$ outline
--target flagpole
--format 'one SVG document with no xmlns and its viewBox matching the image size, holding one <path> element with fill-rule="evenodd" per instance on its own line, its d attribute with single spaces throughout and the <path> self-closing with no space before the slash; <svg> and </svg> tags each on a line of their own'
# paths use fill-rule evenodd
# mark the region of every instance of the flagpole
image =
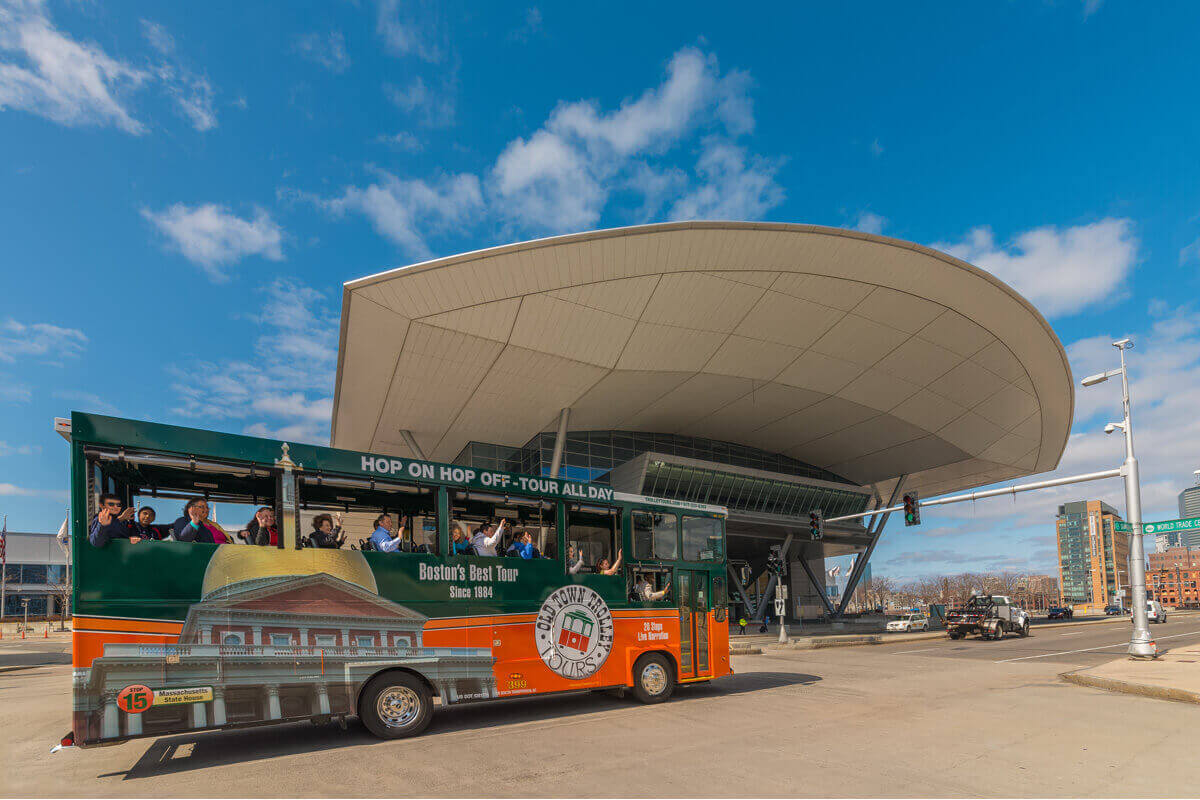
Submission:
<svg viewBox="0 0 1200 800">
<path fill-rule="evenodd" d="M 0 622 L 4 617 L 4 610 L 6 606 L 6 576 L 7 546 L 7 515 L 5 515 L 2 531 L 0 534 Z"/>
</svg>

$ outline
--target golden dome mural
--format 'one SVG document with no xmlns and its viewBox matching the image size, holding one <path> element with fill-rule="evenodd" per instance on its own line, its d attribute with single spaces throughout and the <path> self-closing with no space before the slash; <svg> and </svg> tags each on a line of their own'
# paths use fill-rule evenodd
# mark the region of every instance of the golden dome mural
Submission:
<svg viewBox="0 0 1200 800">
<path fill-rule="evenodd" d="M 301 550 L 254 546 L 223 545 L 219 547 L 207 566 L 202 585 L 202 596 L 206 598 L 225 587 L 245 581 L 273 577 L 293 577 L 325 573 L 376 594 L 378 590 L 376 579 L 360 551 L 308 548 Z"/>
</svg>

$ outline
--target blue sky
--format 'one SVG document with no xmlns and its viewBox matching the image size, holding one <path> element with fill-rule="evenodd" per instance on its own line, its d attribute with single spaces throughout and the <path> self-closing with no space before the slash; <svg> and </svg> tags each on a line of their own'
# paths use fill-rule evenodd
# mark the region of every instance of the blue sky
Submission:
<svg viewBox="0 0 1200 800">
<path fill-rule="evenodd" d="M 545 234 L 680 218 L 756 219 L 856 227 L 944 248 L 997 274 L 1036 303 L 1067 346 L 1077 377 L 1113 365 L 1111 339 L 1132 334 L 1135 408 L 1148 518 L 1175 517 L 1174 497 L 1200 465 L 1200 181 L 1195 4 L 1075 1 L 981 4 L 811 3 L 734 13 L 727 4 L 528 5 L 375 1 L 276 5 L 0 0 L 0 501 L 12 529 L 56 530 L 65 509 L 66 447 L 51 432 L 51 418 L 77 408 L 204 427 L 315 440 L 327 436 L 341 282 L 395 265 Z M 1119 484 L 1106 484 L 930 512 L 920 529 L 892 528 L 877 552 L 877 571 L 902 578 L 944 569 L 1054 569 L 1052 518 L 1057 502 L 1095 495 L 1122 506 Z M 1080 391 L 1075 426 L 1060 473 L 1109 467 L 1121 459 L 1120 443 L 1098 431 L 1120 412 L 1116 385 Z"/>
</svg>

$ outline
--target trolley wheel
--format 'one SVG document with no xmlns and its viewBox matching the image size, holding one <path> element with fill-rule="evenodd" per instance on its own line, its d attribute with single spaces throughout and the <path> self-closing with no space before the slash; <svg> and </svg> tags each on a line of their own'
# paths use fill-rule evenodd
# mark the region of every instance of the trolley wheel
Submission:
<svg viewBox="0 0 1200 800">
<path fill-rule="evenodd" d="M 948 635 L 951 640 L 957 640 L 961 638 L 962 634 L 957 632 L 950 632 Z"/>
<path fill-rule="evenodd" d="M 676 683 L 673 667 L 667 658 L 657 652 L 641 656 L 634 665 L 633 676 L 633 694 L 641 703 L 650 704 L 665 702 L 672 694 Z"/>
<path fill-rule="evenodd" d="M 1028 637 L 1030 628 L 1029 620 L 1025 620 L 1022 625 L 1018 632 L 1021 637 Z"/>
<path fill-rule="evenodd" d="M 360 718 L 367 729 L 377 737 L 388 739 L 403 738 L 419 734 L 427 727 L 432 717 L 433 707 L 432 695 L 427 686 L 418 678 L 408 672 L 392 671 L 377 676 L 370 681 L 360 696 L 359 707 Z"/>
</svg>

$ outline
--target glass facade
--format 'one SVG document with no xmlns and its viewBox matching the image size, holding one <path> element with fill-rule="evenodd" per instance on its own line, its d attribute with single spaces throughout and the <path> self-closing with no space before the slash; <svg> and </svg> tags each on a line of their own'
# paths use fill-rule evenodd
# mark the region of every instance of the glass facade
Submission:
<svg viewBox="0 0 1200 800">
<path fill-rule="evenodd" d="M 786 456 L 728 442 L 671 434 L 616 431 L 581 431 L 568 433 L 564 449 L 562 475 L 568 479 L 608 483 L 607 472 L 645 452 L 696 459 L 796 476 L 855 485 L 840 476 Z M 477 442 L 470 442 L 453 462 L 464 465 L 536 475 L 549 475 L 555 437 L 555 433 L 540 433 L 520 448 Z"/>
<path fill-rule="evenodd" d="M 794 517 L 804 516 L 814 509 L 820 508 L 826 518 L 865 511 L 869 498 L 862 493 L 819 486 L 813 486 L 663 462 L 652 461 L 648 464 L 642 494 L 719 505 L 735 510 Z"/>
<path fill-rule="evenodd" d="M 581 431 L 568 433 L 563 452 L 562 476 L 569 479 L 607 484 L 611 470 L 646 452 L 706 461 L 858 487 L 836 474 L 776 453 L 727 442 L 670 434 L 616 431 Z M 819 507 L 827 517 L 866 511 L 868 497 L 861 492 L 810 485 L 658 461 L 649 462 L 641 494 L 721 505 L 733 510 L 797 517 Z M 556 434 L 542 432 L 520 448 L 477 442 L 469 442 L 454 462 L 482 469 L 492 469 L 535 475 L 549 475 Z"/>
<path fill-rule="evenodd" d="M 1068 604 L 1092 602 L 1091 585 L 1091 556 L 1086 524 L 1087 511 L 1085 506 L 1078 512 L 1067 512 L 1061 507 L 1057 523 L 1057 529 L 1060 564 L 1060 577 L 1063 602 Z"/>
</svg>

